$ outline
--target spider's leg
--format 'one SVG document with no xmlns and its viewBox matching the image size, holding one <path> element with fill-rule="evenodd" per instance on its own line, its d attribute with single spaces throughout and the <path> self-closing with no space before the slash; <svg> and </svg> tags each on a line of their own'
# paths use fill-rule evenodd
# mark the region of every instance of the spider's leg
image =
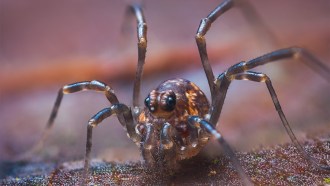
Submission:
<svg viewBox="0 0 330 186">
<path fill-rule="evenodd" d="M 262 65 L 282 59 L 290 58 L 297 59 L 301 61 L 319 74 L 326 80 L 330 83 L 330 68 L 322 62 L 307 50 L 303 48 L 295 47 L 289 47 L 291 48 L 286 48 L 278 50 L 272 52 L 246 62 L 245 65 L 241 66 L 246 70 L 244 71 L 249 70 L 258 66 Z"/>
<path fill-rule="evenodd" d="M 198 145 L 199 141 L 199 140 L 203 140 L 199 134 L 198 128 L 192 125 L 188 125 L 188 130 L 190 134 L 189 137 L 190 138 L 189 141 L 192 147 L 196 147 Z"/>
<path fill-rule="evenodd" d="M 105 119 L 109 117 L 114 114 L 120 115 L 121 114 L 125 117 L 127 129 L 130 128 L 127 126 L 131 125 L 132 126 L 134 122 L 133 121 L 133 117 L 131 111 L 126 105 L 122 104 L 115 104 L 110 107 L 104 109 L 100 111 L 89 120 L 87 128 L 87 133 L 86 150 L 85 155 L 84 168 L 83 179 L 85 183 L 87 183 L 88 177 L 88 173 L 90 162 L 90 156 L 92 145 L 92 136 L 93 128 L 95 127 Z M 128 134 L 131 136 L 132 135 L 128 130 Z"/>
<path fill-rule="evenodd" d="M 101 92 L 103 92 L 111 104 L 115 104 L 119 103 L 119 102 L 112 88 L 109 86 L 99 81 L 93 80 L 95 81 L 87 81 L 70 84 L 63 86 L 58 92 L 58 94 L 54 105 L 50 116 L 45 129 L 44 130 L 41 138 L 31 149 L 15 158 L 13 159 L 18 160 L 23 160 L 31 158 L 34 153 L 42 148 L 44 142 L 48 137 L 50 131 L 53 125 L 54 121 L 56 117 L 64 94 L 68 94 L 86 90 L 91 90 Z M 124 127 L 125 125 L 125 118 L 123 115 L 119 115 L 118 118 L 120 122 Z"/>
<path fill-rule="evenodd" d="M 127 7 L 126 16 L 126 18 L 130 18 L 129 17 L 134 15 L 136 17 L 137 23 L 137 33 L 138 41 L 137 46 L 138 44 L 138 61 L 133 90 L 133 105 L 135 109 L 137 109 L 139 105 L 140 90 L 142 73 L 143 72 L 143 68 L 145 61 L 146 52 L 147 44 L 147 26 L 144 15 L 143 11 L 140 5 L 136 4 L 134 4 Z"/>
<path fill-rule="evenodd" d="M 214 82 L 214 75 L 208 59 L 208 56 L 206 48 L 206 43 L 205 36 L 207 32 L 210 28 L 213 22 L 221 15 L 229 10 L 234 7 L 239 7 L 242 12 L 244 16 L 251 25 L 251 28 L 256 29 L 255 33 L 258 33 L 258 37 L 262 37 L 264 41 L 265 40 L 269 39 L 273 40 L 266 43 L 274 43 L 276 40 L 274 35 L 261 19 L 260 17 L 253 7 L 249 2 L 241 0 L 225 0 L 212 11 L 207 17 L 202 19 L 199 26 L 195 37 L 199 52 L 203 67 L 209 84 L 212 100 L 216 94 L 216 90 Z"/>
<path fill-rule="evenodd" d="M 230 159 L 233 164 L 233 165 L 240 176 L 242 180 L 245 185 L 253 185 L 251 182 L 250 178 L 245 174 L 243 169 L 240 164 L 239 161 L 234 152 L 230 146 L 223 137 L 215 128 L 212 124 L 205 120 L 204 120 L 197 116 L 191 116 L 188 118 L 188 122 L 192 125 L 196 127 L 203 128 L 215 138 L 219 142 L 225 153 Z"/>
<path fill-rule="evenodd" d="M 231 83 L 231 80 L 226 77 L 224 72 L 218 76 L 218 77 L 215 81 L 216 95 L 215 94 L 213 99 L 212 97 L 212 106 L 210 110 L 211 115 L 209 121 L 209 122 L 215 126 L 216 126 L 220 116 L 223 106 L 228 89 Z"/>
<path fill-rule="evenodd" d="M 143 143 L 140 144 L 142 148 L 141 154 L 142 154 L 144 160 L 146 161 L 146 165 L 148 165 L 148 167 L 154 167 L 154 166 L 156 162 L 153 156 L 152 155 L 152 150 L 156 149 L 155 148 L 153 145 L 156 138 L 154 130 L 154 126 L 152 124 L 148 123 L 146 125 L 146 135 L 144 136 Z"/>
<path fill-rule="evenodd" d="M 275 107 L 279 115 L 283 125 L 285 128 L 290 138 L 296 147 L 305 158 L 312 164 L 317 167 L 321 169 L 328 170 L 330 170 L 330 166 L 321 165 L 317 163 L 317 161 L 308 154 L 303 148 L 295 136 L 289 124 L 281 107 L 281 106 L 271 82 L 270 78 L 266 75 L 262 73 L 253 72 L 249 71 L 246 71 L 246 72 L 233 75 L 234 80 L 246 80 L 258 82 L 265 82 L 270 94 Z"/>
<path fill-rule="evenodd" d="M 170 166 L 171 168 L 175 168 L 176 163 L 175 154 L 176 156 L 176 151 L 175 145 L 171 136 L 173 136 L 172 134 L 173 130 L 171 124 L 167 123 L 165 123 L 161 131 L 160 138 L 162 151 L 160 152 L 164 152 L 163 157 L 163 162 Z"/>
<path fill-rule="evenodd" d="M 313 55 L 307 50 L 302 48 L 296 47 L 290 47 L 288 48 L 280 49 L 266 54 L 262 56 L 256 58 L 245 62 L 238 63 L 232 66 L 228 69 L 226 73 L 226 77 L 230 77 L 233 74 L 237 74 L 254 68 L 268 63 L 275 62 L 282 59 L 287 59 L 293 58 L 293 59 L 301 61 L 311 68 L 319 74 L 325 79 L 330 82 L 330 68 L 328 67 L 317 58 Z"/>
<path fill-rule="evenodd" d="M 212 101 L 212 107 L 210 123 L 217 125 L 216 124 L 220 116 L 227 90 L 232 80 L 232 75 L 240 73 L 268 63 L 274 62 L 278 62 L 278 60 L 284 59 L 288 59 L 292 58 L 297 60 L 297 59 L 301 61 L 318 73 L 322 76 L 330 83 L 330 69 L 313 55 L 305 49 L 296 47 L 286 48 L 277 50 L 256 58 L 251 60 L 247 62 L 241 62 L 236 64 L 232 66 L 225 72 L 219 75 L 215 81 L 215 85 L 217 92 Z"/>
</svg>

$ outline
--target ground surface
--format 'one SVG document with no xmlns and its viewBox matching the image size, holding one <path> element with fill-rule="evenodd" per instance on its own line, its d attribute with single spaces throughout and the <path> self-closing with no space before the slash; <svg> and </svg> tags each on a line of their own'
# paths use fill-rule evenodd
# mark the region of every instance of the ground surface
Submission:
<svg viewBox="0 0 330 186">
<path fill-rule="evenodd" d="M 206 185 L 214 184 L 217 185 L 237 185 L 241 184 L 240 180 L 228 159 L 223 156 L 219 156 L 212 158 L 201 155 L 186 161 L 183 161 L 180 168 L 175 172 L 169 174 L 164 172 L 159 172 L 159 169 L 155 170 L 148 170 L 139 163 L 124 163 L 106 162 L 99 160 L 93 160 L 90 181 L 91 184 L 104 185 L 108 184 L 117 185 Z M 248 153 L 241 153 L 238 155 L 244 169 L 256 185 L 323 185 L 330 184 L 330 172 L 323 172 L 309 165 L 305 159 L 298 153 L 292 145 L 284 145 L 282 146 L 277 146 L 267 149 L 263 149 Z M 82 171 L 82 162 L 67 162 L 58 164 L 52 163 L 4 163 L 3 161 L 0 171 L 2 175 L 1 185 L 37 185 L 41 184 L 62 185 L 76 185 L 80 183 Z M 304 144 L 306 150 L 321 162 L 330 164 L 329 158 L 330 152 L 330 142 L 329 137 L 310 140 Z"/>
</svg>

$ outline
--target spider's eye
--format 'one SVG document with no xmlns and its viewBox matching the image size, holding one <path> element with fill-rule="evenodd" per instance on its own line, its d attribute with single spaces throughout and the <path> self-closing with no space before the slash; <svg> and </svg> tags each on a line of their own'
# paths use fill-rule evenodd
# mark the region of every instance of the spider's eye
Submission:
<svg viewBox="0 0 330 186">
<path fill-rule="evenodd" d="M 151 105 L 151 101 L 150 94 L 145 100 L 145 106 L 150 110 L 148 111 L 155 112 L 155 106 L 153 105 Z"/>
<path fill-rule="evenodd" d="M 150 96 L 149 96 L 145 99 L 145 103 L 144 101 L 146 107 L 149 109 L 150 109 Z"/>
<path fill-rule="evenodd" d="M 173 94 L 169 95 L 166 99 L 166 103 L 165 108 L 166 111 L 170 111 L 174 110 L 176 103 L 176 98 L 175 94 Z"/>
</svg>

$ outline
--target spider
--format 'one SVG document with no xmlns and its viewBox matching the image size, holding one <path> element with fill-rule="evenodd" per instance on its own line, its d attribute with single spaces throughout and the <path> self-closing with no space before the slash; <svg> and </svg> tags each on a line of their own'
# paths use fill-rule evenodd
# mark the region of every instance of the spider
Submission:
<svg viewBox="0 0 330 186">
<path fill-rule="evenodd" d="M 233 80 L 245 80 L 265 83 L 268 89 L 274 105 L 285 128 L 292 141 L 304 157 L 313 165 L 321 169 L 330 170 L 330 166 L 318 164 L 316 160 L 307 154 L 294 135 L 286 118 L 269 77 L 263 73 L 252 71 L 255 67 L 287 58 L 299 59 L 318 72 L 328 80 L 330 80 L 330 69 L 305 49 L 296 47 L 280 49 L 248 61 L 243 61 L 229 67 L 226 71 L 215 77 L 208 59 L 205 37 L 213 22 L 221 15 L 236 6 L 242 9 L 246 17 L 255 19 L 259 22 L 254 9 L 246 2 L 235 0 L 226 0 L 221 3 L 205 18 L 201 20 L 195 37 L 203 68 L 207 78 L 211 94 L 211 103 L 198 86 L 188 80 L 182 79 L 171 79 L 163 82 L 155 89 L 151 91 L 144 101 L 145 107 L 139 107 L 140 87 L 142 74 L 146 56 L 147 42 L 147 26 L 141 5 L 135 4 L 127 7 L 127 15 L 135 17 L 137 22 L 138 54 L 138 62 L 133 91 L 133 106 L 129 107 L 118 100 L 114 90 L 108 85 L 99 81 L 86 81 L 65 85 L 60 89 L 43 135 L 43 139 L 47 137 L 56 117 L 63 95 L 86 90 L 90 90 L 104 93 L 111 106 L 100 111 L 89 120 L 87 127 L 87 137 L 83 177 L 85 184 L 88 180 L 93 129 L 105 119 L 113 115 L 117 115 L 119 121 L 127 133 L 129 138 L 140 147 L 141 153 L 148 167 L 158 167 L 175 168 L 180 160 L 191 158 L 199 153 L 212 136 L 217 140 L 235 167 L 243 182 L 248 185 L 251 181 L 242 168 L 232 149 L 216 128 L 228 89 Z M 44 140 L 40 141 L 33 149 L 39 148 Z"/>
</svg>

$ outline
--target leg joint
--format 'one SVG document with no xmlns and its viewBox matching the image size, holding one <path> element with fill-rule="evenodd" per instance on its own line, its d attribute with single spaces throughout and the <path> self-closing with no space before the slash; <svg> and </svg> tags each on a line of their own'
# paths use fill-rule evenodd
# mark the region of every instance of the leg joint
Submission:
<svg viewBox="0 0 330 186">
<path fill-rule="evenodd" d="M 203 37 L 210 28 L 212 23 L 208 18 L 203 18 L 201 21 L 196 34 L 196 39 L 200 38 L 204 38 Z"/>
<path fill-rule="evenodd" d="M 246 64 L 243 60 L 242 62 L 236 64 L 228 68 L 229 69 L 225 72 L 225 76 L 229 79 L 232 79 L 232 75 L 233 75 L 237 74 L 242 73 L 247 70 L 246 68 Z"/>
</svg>

